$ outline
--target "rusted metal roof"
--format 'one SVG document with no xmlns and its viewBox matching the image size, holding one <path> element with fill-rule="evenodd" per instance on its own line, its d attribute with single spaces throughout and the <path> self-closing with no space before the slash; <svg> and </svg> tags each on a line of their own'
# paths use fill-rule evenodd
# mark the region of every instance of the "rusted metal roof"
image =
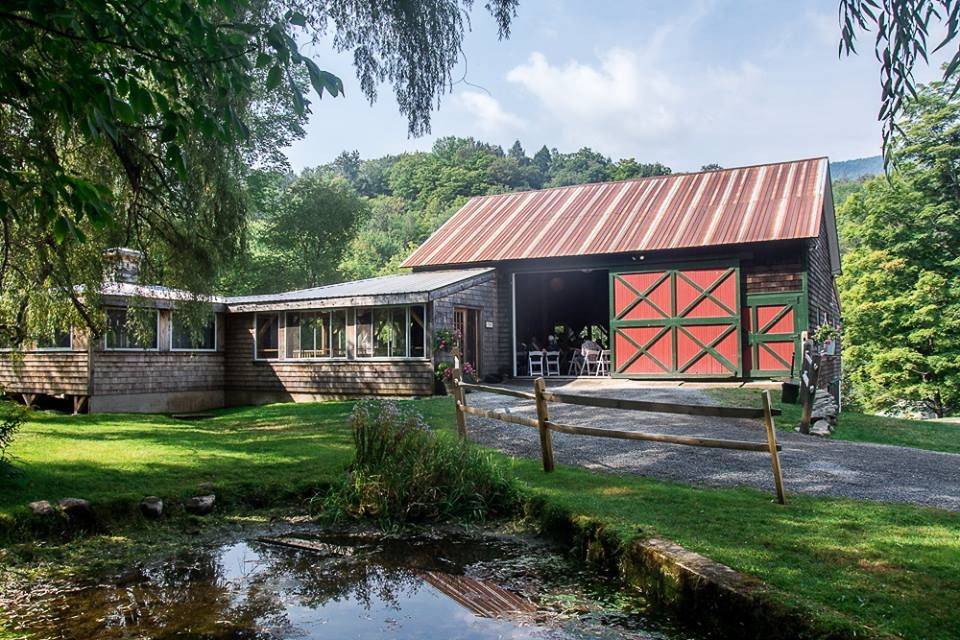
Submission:
<svg viewBox="0 0 960 640">
<path fill-rule="evenodd" d="M 810 159 L 721 170 L 478 197 L 471 199 L 404 262 L 405 267 L 463 264 L 495 261 L 700 247 L 816 237 L 820 226 L 828 173 L 827 158 Z"/>
</svg>

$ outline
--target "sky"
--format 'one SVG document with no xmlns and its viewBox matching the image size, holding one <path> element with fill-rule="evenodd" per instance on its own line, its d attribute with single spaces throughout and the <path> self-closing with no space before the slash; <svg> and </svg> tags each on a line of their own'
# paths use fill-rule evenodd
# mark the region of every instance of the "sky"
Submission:
<svg viewBox="0 0 960 640">
<path fill-rule="evenodd" d="M 344 98 L 314 100 L 306 137 L 286 150 L 294 170 L 329 162 L 344 150 L 358 150 L 362 158 L 429 149 L 438 136 L 468 136 L 507 147 L 518 139 L 530 155 L 543 145 L 568 153 L 586 146 L 613 158 L 635 157 L 642 162 L 662 162 L 677 171 L 695 170 L 712 162 L 727 167 L 826 155 L 835 161 L 880 154 L 881 138 L 876 116 L 880 104 L 879 67 L 872 50 L 872 34 L 862 38 L 859 56 L 838 56 L 838 0 L 717 0 L 631 1 L 522 0 L 508 40 L 499 41 L 495 23 L 478 0 L 464 44 L 465 59 L 453 73 L 455 82 L 432 115 L 432 133 L 412 139 L 389 86 L 380 87 L 377 103 L 370 105 L 359 90 L 351 55 L 320 46 L 306 50 L 321 67 L 338 75 L 346 85 Z M 916 69 L 918 81 L 935 80 L 942 58 L 933 58 L 930 67 Z"/>
</svg>

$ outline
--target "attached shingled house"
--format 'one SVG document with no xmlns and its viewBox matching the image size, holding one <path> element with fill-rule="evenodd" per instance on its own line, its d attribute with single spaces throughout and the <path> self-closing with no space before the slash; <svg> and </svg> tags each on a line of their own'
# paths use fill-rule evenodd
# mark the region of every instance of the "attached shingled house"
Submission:
<svg viewBox="0 0 960 640">
<path fill-rule="evenodd" d="M 546 350 L 560 354 L 559 375 L 607 375 L 634 379 L 724 380 L 769 379 L 795 375 L 801 336 L 822 324 L 841 322 L 835 278 L 841 268 L 827 158 L 816 159 L 472 198 L 405 261 L 410 273 L 267 295 L 211 299 L 211 324 L 199 340 L 178 325 L 176 308 L 190 294 L 136 283 L 135 267 L 105 286 L 109 332 L 95 342 L 76 335 L 53 347 L 0 356 L 0 387 L 10 394 L 67 396 L 93 411 L 185 411 L 227 405 L 381 395 L 416 396 L 433 393 L 435 364 L 451 355 L 434 347 L 438 330 L 459 330 L 464 359 L 476 367 L 480 376 L 529 376 L 531 355 Z M 157 334 L 140 345 L 124 328 L 124 310 L 130 303 L 156 309 Z M 588 339 L 602 349 L 608 363 L 603 368 L 577 369 L 575 354 Z M 836 358 L 821 382 L 835 383 L 840 367 Z"/>
</svg>

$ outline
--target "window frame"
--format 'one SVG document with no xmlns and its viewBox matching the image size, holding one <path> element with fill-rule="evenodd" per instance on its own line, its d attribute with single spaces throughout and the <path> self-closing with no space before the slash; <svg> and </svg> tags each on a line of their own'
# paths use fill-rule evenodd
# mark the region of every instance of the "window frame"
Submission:
<svg viewBox="0 0 960 640">
<path fill-rule="evenodd" d="M 151 347 L 110 347 L 108 344 L 109 328 L 104 332 L 103 339 L 103 350 L 114 352 L 159 352 L 160 348 L 160 310 L 157 308 L 152 308 L 155 315 L 156 330 L 155 337 L 155 346 Z M 130 307 L 126 306 L 110 306 L 105 309 L 108 315 L 111 310 L 121 310 L 128 314 Z"/>
<path fill-rule="evenodd" d="M 412 304 L 388 305 L 380 305 L 368 307 L 357 307 L 354 316 L 356 351 L 356 359 L 368 361 L 421 361 L 430 360 L 428 345 L 427 312 L 427 305 L 423 303 L 410 303 Z M 375 311 L 385 309 L 403 309 L 405 326 L 404 331 L 405 355 L 376 355 Z M 423 356 L 410 355 L 412 351 L 411 334 L 411 307 L 420 307 L 423 312 Z M 359 338 L 359 322 L 357 318 L 360 314 L 361 309 L 369 312 L 371 321 L 370 328 L 370 355 L 359 356 L 360 349 Z"/>
<path fill-rule="evenodd" d="M 280 331 L 281 325 L 280 323 L 282 315 L 285 322 L 285 312 L 277 311 L 259 311 L 254 313 L 253 336 L 253 361 L 272 362 L 283 359 L 281 356 L 285 353 L 285 348 L 281 343 Z M 258 339 L 259 329 L 259 319 L 261 315 L 266 316 L 274 316 L 276 319 L 277 341 L 277 356 L 274 358 L 263 358 L 259 357 L 259 343 Z"/>
<path fill-rule="evenodd" d="M 171 309 L 170 314 L 169 351 L 174 352 L 194 352 L 211 353 L 219 351 L 219 324 L 217 316 L 218 315 L 215 311 L 211 311 L 214 328 L 214 344 L 213 348 L 190 348 L 174 347 L 174 318 L 175 310 Z"/>
<path fill-rule="evenodd" d="M 43 352 L 68 352 L 73 351 L 74 347 L 73 328 L 71 327 L 66 331 L 69 338 L 68 342 L 69 342 L 68 346 L 63 347 L 59 346 L 54 346 L 44 347 L 40 346 L 38 341 L 34 345 L 34 351 Z"/>
<path fill-rule="evenodd" d="M 349 359 L 349 351 L 345 340 L 343 355 L 334 355 L 334 342 L 333 315 L 337 313 L 343 313 L 344 329 L 345 334 L 350 326 L 348 308 L 344 308 L 289 310 L 283 311 L 283 326 L 285 332 L 289 330 L 288 315 L 292 313 L 301 315 L 301 322 L 304 315 L 312 315 L 316 316 L 324 314 L 330 316 L 330 323 L 328 333 L 328 353 L 331 355 L 310 357 L 290 357 L 287 353 L 286 339 L 284 343 L 283 360 L 290 362 L 344 361 Z M 295 330 L 300 331 L 302 325 L 298 324 Z"/>
</svg>

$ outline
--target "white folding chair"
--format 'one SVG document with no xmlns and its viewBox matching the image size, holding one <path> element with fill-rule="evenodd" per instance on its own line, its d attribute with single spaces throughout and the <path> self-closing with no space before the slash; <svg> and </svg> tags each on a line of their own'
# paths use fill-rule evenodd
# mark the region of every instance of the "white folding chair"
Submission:
<svg viewBox="0 0 960 640">
<path fill-rule="evenodd" d="M 546 360 L 547 376 L 560 376 L 560 351 L 546 351 Z"/>
<path fill-rule="evenodd" d="M 530 351 L 528 354 L 528 375 L 533 376 L 544 376 L 544 369 L 543 365 L 544 361 L 544 356 L 542 351 Z"/>
<path fill-rule="evenodd" d="M 572 353 L 568 367 L 568 376 L 579 376 L 583 375 L 583 372 L 586 365 L 586 361 L 581 351 L 577 350 Z"/>
<path fill-rule="evenodd" d="M 610 350 L 601 350 L 597 363 L 596 376 L 605 376 L 609 375 L 610 357 Z"/>
<path fill-rule="evenodd" d="M 583 368 L 580 375 L 597 375 L 596 371 L 597 371 L 599 360 L 601 353 L 599 350 L 588 350 L 585 351 Z"/>
</svg>

